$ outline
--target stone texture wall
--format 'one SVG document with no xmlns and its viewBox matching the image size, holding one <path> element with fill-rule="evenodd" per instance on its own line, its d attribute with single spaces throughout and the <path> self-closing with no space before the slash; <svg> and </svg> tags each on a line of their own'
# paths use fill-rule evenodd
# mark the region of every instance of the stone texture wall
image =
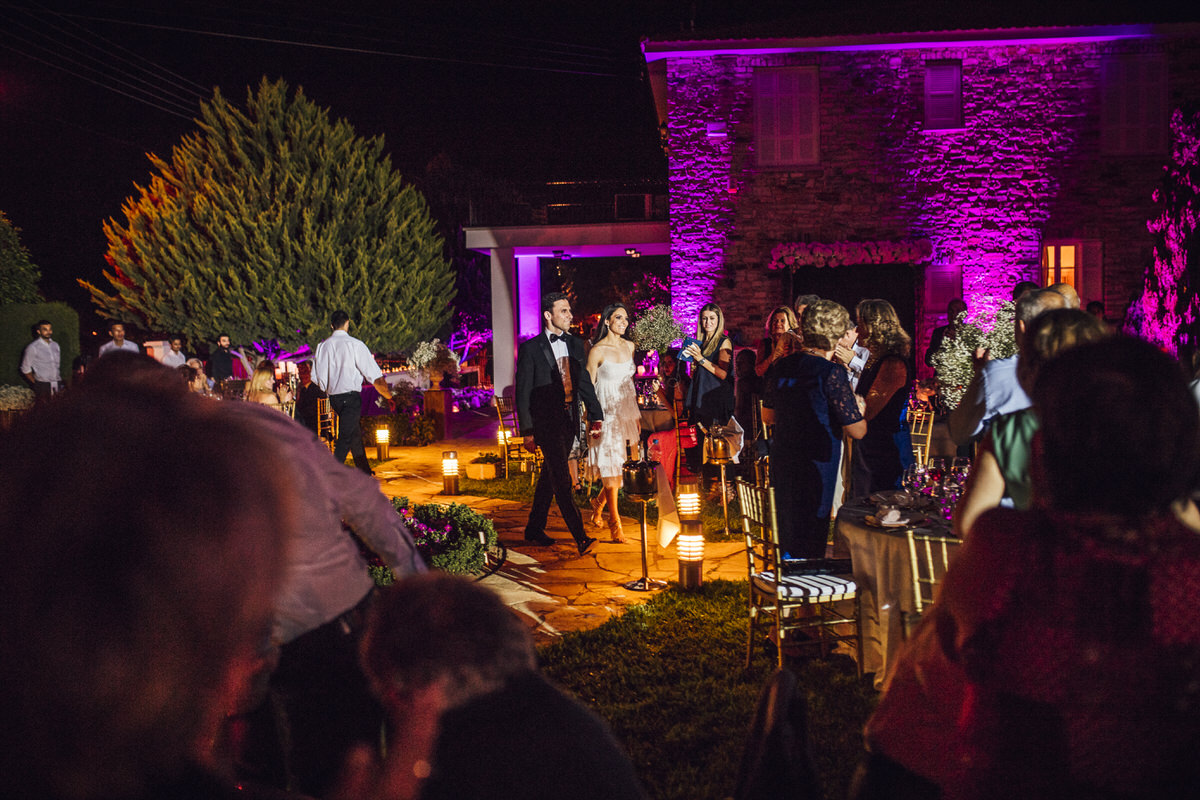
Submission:
<svg viewBox="0 0 1200 800">
<path fill-rule="evenodd" d="M 668 64 L 672 286 L 675 310 L 684 326 L 693 325 L 697 308 L 711 299 L 724 309 L 728 325 L 754 339 L 762 330 L 763 316 L 779 303 L 790 301 L 787 275 L 766 269 L 772 247 L 783 241 L 931 240 L 934 263 L 961 266 L 964 292 L 972 308 L 998 305 L 1018 280 L 1038 278 L 1042 239 L 1093 239 L 1103 242 L 1103 299 L 1108 317 L 1118 320 L 1142 283 L 1142 272 L 1152 260 L 1153 239 L 1145 224 L 1155 213 L 1152 195 L 1167 157 L 1115 157 L 1100 154 L 1099 87 L 1103 59 L 1112 53 L 1168 52 L 1170 103 L 1200 96 L 1200 40 L 1137 40 L 1107 42 L 928 47 L 918 49 L 674 58 Z M 759 169 L 754 156 L 753 75 L 755 68 L 810 65 L 819 67 L 821 162 L 811 168 Z M 932 59 L 962 60 L 963 129 L 924 131 L 924 61 Z M 921 319 L 922 267 L 914 276 L 920 353 L 935 321 Z M 724 124 L 727 137 L 710 137 L 709 123 Z"/>
</svg>

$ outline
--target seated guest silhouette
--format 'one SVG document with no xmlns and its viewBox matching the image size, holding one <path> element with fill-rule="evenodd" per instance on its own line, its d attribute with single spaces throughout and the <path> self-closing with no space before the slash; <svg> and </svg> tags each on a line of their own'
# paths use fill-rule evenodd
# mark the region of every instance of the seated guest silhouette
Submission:
<svg viewBox="0 0 1200 800">
<path fill-rule="evenodd" d="M 118 352 L 99 360 L 80 385 L 24 416 L 0 442 L 0 648 L 0 775 L 4 776 L 3 796 L 14 799 L 204 798 L 235 797 L 233 783 L 222 779 L 212 745 L 228 711 L 238 705 L 249 678 L 261 665 L 260 649 L 269 634 L 273 598 L 282 581 L 285 549 L 295 530 L 289 465 L 269 437 L 220 413 L 222 406 L 184 392 L 178 374 L 145 356 Z M 149 362 L 158 377 L 141 386 L 106 382 L 105 376 L 141 362 Z"/>
<path fill-rule="evenodd" d="M 403 579 L 384 591 L 372 609 L 362 647 L 363 668 L 402 732 L 414 729 L 405 711 L 411 697 L 439 685 L 444 705 L 432 758 L 414 765 L 417 772 L 428 777 L 420 791 L 421 800 L 472 798 L 476 800 L 518 798 L 526 800 L 614 800 L 643 797 L 631 764 L 601 719 L 550 683 L 537 671 L 532 643 L 522 623 L 490 590 L 466 578 L 431 572 Z"/>
<path fill-rule="evenodd" d="M 1072 348 L 1046 364 L 1038 373 L 1031 398 L 1042 423 L 1033 443 L 1033 509 L 1026 511 L 996 508 L 981 515 L 947 574 L 939 600 L 903 650 L 887 690 L 864 733 L 871 758 L 858 786 L 857 797 L 1032 798 L 1143 798 L 1200 796 L 1200 762 L 1194 753 L 1200 727 L 1200 538 L 1177 520 L 1172 508 L 1194 487 L 1200 458 L 1200 415 L 1175 361 L 1144 341 L 1121 336 Z"/>
</svg>

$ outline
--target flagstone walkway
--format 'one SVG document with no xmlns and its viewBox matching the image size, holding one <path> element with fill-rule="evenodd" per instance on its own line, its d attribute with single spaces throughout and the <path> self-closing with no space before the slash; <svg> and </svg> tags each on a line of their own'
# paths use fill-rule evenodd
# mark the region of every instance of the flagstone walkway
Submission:
<svg viewBox="0 0 1200 800">
<path fill-rule="evenodd" d="M 529 546 L 522 538 L 529 505 L 520 502 L 467 495 L 442 495 L 441 452 L 454 449 L 462 465 L 482 453 L 495 451 L 495 419 L 478 414 L 451 429 L 459 437 L 422 447 L 392 447 L 389 460 L 375 468 L 383 492 L 391 497 L 406 496 L 414 502 L 462 503 L 492 519 L 501 543 L 508 547 L 506 565 L 483 581 L 525 619 L 539 644 L 569 631 L 591 629 L 620 614 L 626 606 L 644 602 L 650 593 L 628 590 L 623 585 L 641 576 L 640 529 L 637 519 L 623 517 L 626 544 L 607 542 L 608 532 L 585 524 L 588 534 L 600 539 L 587 555 L 580 557 L 557 507 L 552 507 L 546 533 L 560 543 L 550 547 Z M 706 544 L 703 578 L 744 579 L 747 570 L 743 544 L 739 541 Z M 678 571 L 674 547 L 660 549 L 652 526 L 648 551 L 648 574 L 652 579 L 677 581 Z"/>
</svg>

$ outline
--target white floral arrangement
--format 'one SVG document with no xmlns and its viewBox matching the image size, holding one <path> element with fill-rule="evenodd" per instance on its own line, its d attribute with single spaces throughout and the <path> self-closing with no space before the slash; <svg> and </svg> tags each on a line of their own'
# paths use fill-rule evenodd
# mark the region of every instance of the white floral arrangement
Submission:
<svg viewBox="0 0 1200 800">
<path fill-rule="evenodd" d="M 457 374 L 459 363 L 459 356 L 438 338 L 433 340 L 419 343 L 408 358 L 408 363 L 414 367 L 431 371 L 450 371 Z"/>
<path fill-rule="evenodd" d="M 958 317 L 956 334 L 953 339 L 945 339 L 940 349 L 930 358 L 937 376 L 939 393 L 951 410 L 957 406 L 974 374 L 974 355 L 977 348 L 987 349 L 993 359 L 1008 358 L 1016 353 L 1014 328 L 1015 304 L 1009 300 L 993 311 L 984 310 L 973 314 L 965 312 Z"/>
<path fill-rule="evenodd" d="M 632 336 L 638 350 L 664 352 L 675 342 L 684 339 L 684 332 L 674 318 L 670 305 L 659 304 L 646 309 L 633 325 Z"/>
<path fill-rule="evenodd" d="M 15 385 L 0 386 L 0 411 L 20 411 L 30 409 L 33 405 L 35 396 L 32 390 L 27 387 Z"/>
<path fill-rule="evenodd" d="M 815 243 L 782 243 L 773 248 L 768 269 L 794 269 L 804 266 L 823 268 L 860 264 L 917 264 L 927 262 L 932 254 L 932 245 L 926 238 L 912 241 L 882 241 Z"/>
</svg>

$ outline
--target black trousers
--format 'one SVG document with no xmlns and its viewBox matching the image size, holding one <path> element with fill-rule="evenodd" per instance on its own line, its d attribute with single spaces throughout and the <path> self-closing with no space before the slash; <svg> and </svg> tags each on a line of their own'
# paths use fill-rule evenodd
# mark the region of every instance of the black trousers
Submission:
<svg viewBox="0 0 1200 800">
<path fill-rule="evenodd" d="M 560 414 L 552 412 L 554 418 L 547 420 L 540 420 L 535 424 L 534 437 L 543 453 L 543 462 L 536 486 L 532 505 L 525 532 L 526 538 L 544 533 L 549 511 L 551 499 L 555 500 L 570 532 L 577 543 L 582 542 L 585 537 L 582 516 L 574 501 L 572 482 L 568 465 L 568 457 L 575 432 L 569 408 L 564 406 Z"/>
<path fill-rule="evenodd" d="M 334 456 L 339 462 L 343 462 L 348 452 L 352 455 L 355 466 L 361 471 L 372 474 L 362 439 L 360 420 L 361 420 L 361 392 L 350 392 L 329 396 L 330 406 L 338 418 L 338 434 L 334 449 Z"/>
</svg>

